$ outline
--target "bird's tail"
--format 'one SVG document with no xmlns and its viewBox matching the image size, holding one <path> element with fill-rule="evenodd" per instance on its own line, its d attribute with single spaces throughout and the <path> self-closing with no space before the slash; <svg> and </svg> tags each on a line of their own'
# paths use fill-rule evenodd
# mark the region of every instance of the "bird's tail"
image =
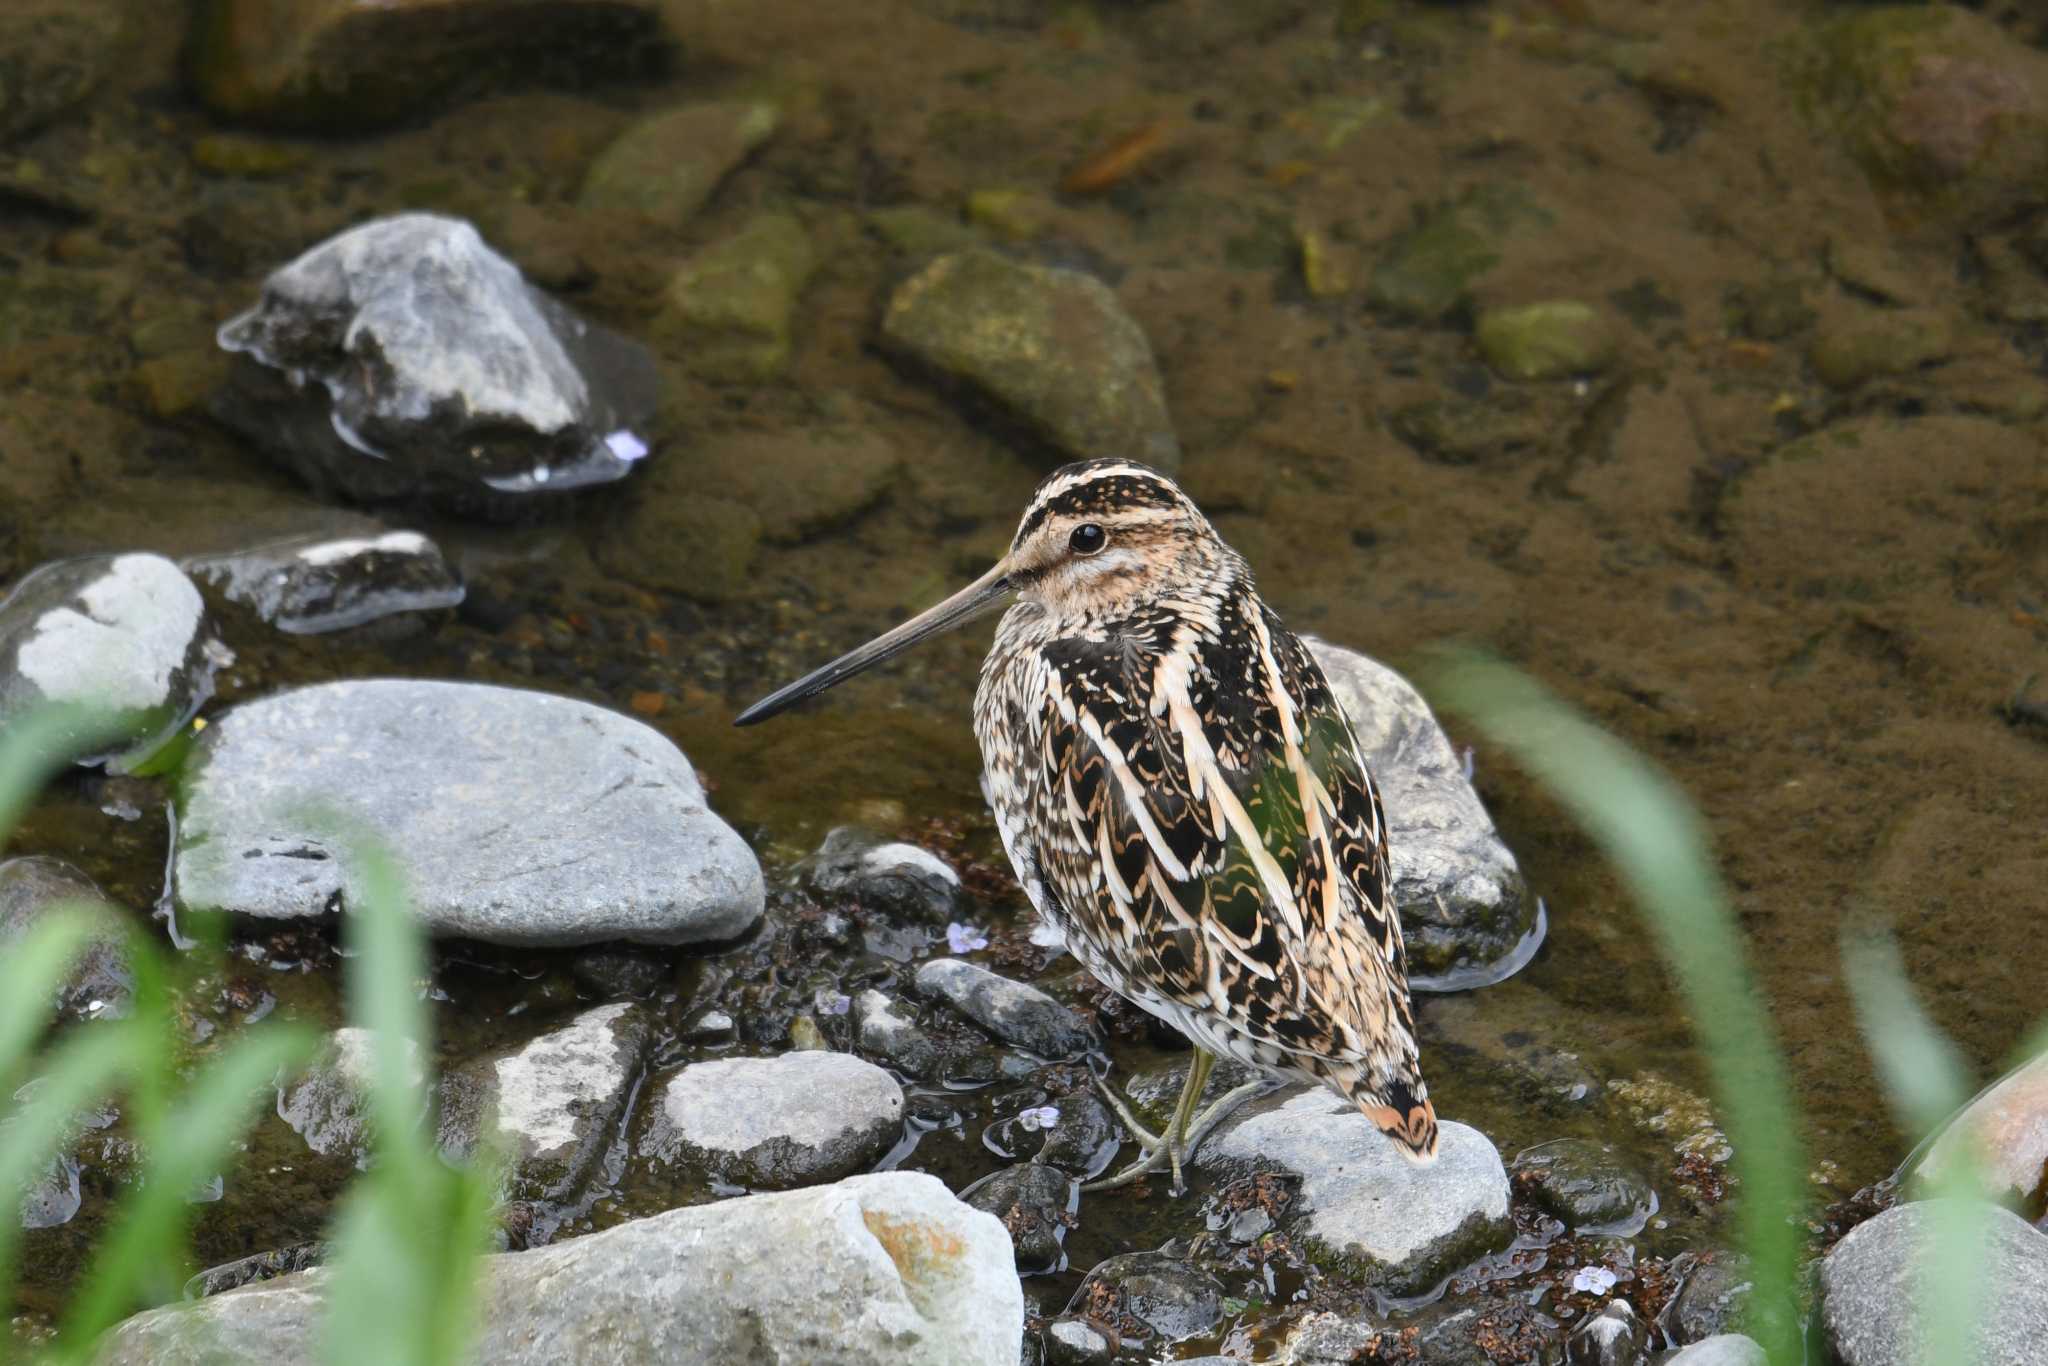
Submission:
<svg viewBox="0 0 2048 1366">
<path fill-rule="evenodd" d="M 1433 1162 L 1438 1154 L 1439 1126 L 1432 1102 L 1402 1081 L 1396 1081 L 1377 1095 L 1362 1085 L 1352 1092 L 1352 1099 L 1362 1113 L 1393 1140 L 1398 1150 L 1412 1162 L 1422 1166 Z"/>
</svg>

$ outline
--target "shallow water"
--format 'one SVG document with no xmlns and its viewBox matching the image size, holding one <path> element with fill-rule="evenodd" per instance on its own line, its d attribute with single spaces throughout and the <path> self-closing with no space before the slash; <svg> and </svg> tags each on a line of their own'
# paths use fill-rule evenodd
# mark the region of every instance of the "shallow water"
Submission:
<svg viewBox="0 0 2048 1366">
<path fill-rule="evenodd" d="M 1181 476 L 1290 624 L 1397 663 L 1441 639 L 1479 641 L 1524 667 L 1666 767 L 1702 805 L 1791 1064 L 1826 1201 L 1884 1175 L 1903 1152 L 1851 1018 L 1837 961 L 1845 921 L 1890 923 L 1930 1012 L 1988 1077 L 2037 1012 L 2045 742 L 2039 713 L 2008 705 L 2048 663 L 2048 460 L 2042 459 L 2042 317 L 2014 310 L 1982 262 L 2004 233 L 1886 189 L 1800 114 L 1799 35 L 1847 5 L 1566 3 L 1033 5 L 981 0 L 731 6 L 675 3 L 687 56 L 668 79 L 575 93 L 512 91 L 367 138 L 275 139 L 290 165 L 266 177 L 217 174 L 194 157 L 218 123 L 184 96 L 167 37 L 144 33 L 84 108 L 11 147 L 0 229 L 0 584 L 63 553 L 260 542 L 311 495 L 197 411 L 164 415 L 137 366 L 164 354 L 193 362 L 271 268 L 351 221 L 408 207 L 456 211 L 589 316 L 644 337 L 665 275 L 763 205 L 796 205 L 827 258 L 799 306 L 788 374 L 757 386 L 694 379 L 657 343 L 668 385 L 653 460 L 691 469 L 688 496 L 720 494 L 720 432 L 799 433 L 826 413 L 882 435 L 903 461 L 877 502 L 826 528 L 760 547 L 738 582 L 697 600 L 637 581 L 611 550 L 647 492 L 642 476 L 510 529 L 390 513 L 439 537 L 471 582 L 472 609 L 330 637 L 285 637 L 230 611 L 219 708 L 296 682 L 385 674 L 533 685 L 640 712 L 701 766 L 715 803 L 778 872 L 849 818 L 914 837 L 936 818 L 959 834 L 951 853 L 1001 861 L 978 792 L 967 708 L 987 627 L 961 632 L 774 725 L 733 731 L 737 708 L 964 582 L 998 554 L 1045 460 L 889 363 L 873 347 L 877 302 L 902 266 L 863 215 L 913 203 L 952 217 L 970 191 L 1017 187 L 1047 197 L 1046 235 L 1018 250 L 1100 269 L 1152 338 L 1186 457 Z M 1511 982 L 1423 1002 L 1424 1060 L 1441 1113 L 1481 1127 L 1504 1152 L 1575 1132 L 1630 1146 L 1656 1180 L 1667 1209 L 1640 1245 L 1663 1254 L 1716 1237 L 1721 1217 L 1675 1195 L 1669 1139 L 1635 1129 L 1605 1083 L 1652 1074 L 1702 1090 L 1688 1029 L 1633 908 L 1557 805 L 1481 744 L 1476 784 L 1551 912 L 1548 942 Z M 1367 306 L 1361 285 L 1387 242 L 1425 210 L 1477 186 L 1522 186 L 1549 223 L 1506 244 L 1476 303 L 1581 298 L 1615 318 L 1618 358 L 1588 380 L 1516 384 L 1488 373 L 1464 313 L 1413 324 Z M 726 92 L 783 99 L 786 125 L 678 235 L 587 220 L 571 201 L 588 159 L 644 110 Z M 338 1184 L 273 1118 L 199 1229 L 210 1262 L 316 1236 Z M 72 859 L 139 914 L 161 891 L 163 817 L 112 818 L 97 779 L 53 789 L 10 846 Z M 550 956 L 479 953 L 443 971 L 442 1056 L 459 1059 L 573 1007 L 582 990 Z M 1842 390 L 1815 377 L 1811 338 L 1894 287 L 1954 329 L 1946 356 Z M 1067 1245 L 1075 1273 L 1026 1287 L 1051 1312 L 1096 1259 L 1195 1230 L 1159 1195 L 1091 1201 Z M 978 1141 L 996 1087 L 901 1158 L 960 1184 L 999 1164 Z M 270 993 L 280 1014 L 335 1022 L 332 978 L 240 960 L 225 973 L 233 997 Z M 1452 397 L 1512 436 L 1427 455 L 1397 433 L 1401 409 Z M 28 1239 L 38 1297 L 58 1293 L 107 1208 L 92 1197 L 78 1221 Z M 1061 175 L 1126 134 L 1157 126 L 1159 149 L 1099 194 L 1057 196 Z M 1543 1096 L 1540 1061 L 1564 1051 L 1599 1087 L 1583 1104 Z M 1312 232 L 1355 287 L 1318 295 L 1302 277 L 1300 236 Z M 1784 334 L 1742 323 L 1744 300 L 1791 290 L 1804 315 Z M 590 1212 L 598 1225 L 651 1206 L 628 1190 Z M 985 917 L 1021 937 L 1015 890 Z M 1119 1039 L 1119 1074 L 1159 1059 Z"/>
</svg>

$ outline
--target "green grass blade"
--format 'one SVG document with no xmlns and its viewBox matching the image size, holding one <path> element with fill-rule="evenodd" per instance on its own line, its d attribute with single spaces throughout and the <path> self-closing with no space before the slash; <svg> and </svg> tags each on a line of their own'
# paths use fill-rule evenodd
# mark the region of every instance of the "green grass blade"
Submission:
<svg viewBox="0 0 2048 1366">
<path fill-rule="evenodd" d="M 11 831 L 50 773 L 72 755 L 93 747 L 95 741 L 112 734 L 108 718 L 98 710 L 72 706 L 45 706 L 8 720 L 0 732 L 0 837 Z"/>
<path fill-rule="evenodd" d="M 1710 859 L 1708 834 L 1681 790 L 1643 758 L 1517 670 L 1475 652 L 1447 652 L 1424 678 L 1431 701 L 1470 720 L 1554 791 L 1610 857 L 1641 908 L 1681 990 L 1709 1066 L 1741 1183 L 1739 1224 L 1759 1290 L 1750 1327 L 1775 1362 L 1801 1360 L 1797 1325 L 1772 1297 L 1789 1297 L 1798 1275 L 1805 1166 L 1785 1064 L 1753 982 L 1741 940 Z"/>
<path fill-rule="evenodd" d="M 0 960 L 0 1086 L 8 1096 L 17 1088 L 35 1045 L 50 1027 L 53 1001 L 91 934 L 93 925 L 87 916 L 59 907 L 7 948 Z"/>
</svg>

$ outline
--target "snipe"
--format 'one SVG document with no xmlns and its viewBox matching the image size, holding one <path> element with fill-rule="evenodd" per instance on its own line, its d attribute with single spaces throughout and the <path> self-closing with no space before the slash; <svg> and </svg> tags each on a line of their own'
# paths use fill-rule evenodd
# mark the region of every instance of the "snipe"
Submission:
<svg viewBox="0 0 2048 1366">
<path fill-rule="evenodd" d="M 1179 1192 L 1183 1157 L 1221 1117 L 1269 1082 L 1252 1081 L 1193 1117 L 1215 1056 L 1224 1054 L 1271 1076 L 1323 1082 L 1351 1101 L 1415 1161 L 1434 1158 L 1439 1130 L 1419 1069 L 1401 929 L 1392 899 L 1381 801 L 1351 728 L 1313 656 L 1257 595 L 1249 569 L 1172 479 L 1134 461 L 1100 460 L 1062 467 L 1036 489 L 1008 552 L 986 575 L 942 603 L 748 708 L 736 724 L 753 724 L 1015 596 L 981 671 L 973 718 L 984 762 L 983 786 L 1017 875 L 1034 906 L 1097 978 L 1192 1039 L 1197 1055 L 1164 1140 L 1148 1134 L 1111 1095 L 1146 1156 L 1099 1186 L 1124 1184 L 1167 1160 Z"/>
</svg>

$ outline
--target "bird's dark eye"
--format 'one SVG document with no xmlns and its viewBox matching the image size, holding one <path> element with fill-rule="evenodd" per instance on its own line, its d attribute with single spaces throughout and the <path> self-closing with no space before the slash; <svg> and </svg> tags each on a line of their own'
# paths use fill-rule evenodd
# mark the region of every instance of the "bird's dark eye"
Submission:
<svg viewBox="0 0 2048 1366">
<path fill-rule="evenodd" d="M 1070 549 L 1076 554 L 1091 555 L 1101 550 L 1106 543 L 1106 536 L 1099 524 L 1087 523 L 1076 526 L 1070 535 Z"/>
</svg>

